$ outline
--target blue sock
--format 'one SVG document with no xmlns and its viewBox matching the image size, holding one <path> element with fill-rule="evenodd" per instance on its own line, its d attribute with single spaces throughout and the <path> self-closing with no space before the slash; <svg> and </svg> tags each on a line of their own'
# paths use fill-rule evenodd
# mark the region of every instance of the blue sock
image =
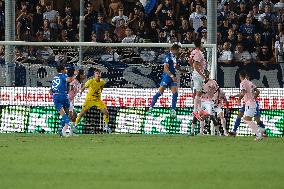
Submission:
<svg viewBox="0 0 284 189">
<path fill-rule="evenodd" d="M 176 110 L 176 107 L 178 94 L 176 91 L 174 94 L 173 92 L 172 99 L 172 109 Z"/>
<path fill-rule="evenodd" d="M 235 122 L 233 131 L 236 132 L 237 132 L 238 128 L 239 127 L 241 122 L 241 118 L 238 117 Z"/>
<path fill-rule="evenodd" d="M 264 128 L 265 128 L 265 126 L 261 120 L 258 124 L 259 127 Z"/>
<path fill-rule="evenodd" d="M 159 92 L 157 92 L 153 97 L 151 105 L 152 109 L 155 105 L 155 104 L 160 96 L 163 95 Z"/>
<path fill-rule="evenodd" d="M 64 114 L 62 117 L 62 119 L 64 122 L 64 124 L 68 124 L 69 126 L 70 121 L 67 115 L 68 114 Z"/>
</svg>

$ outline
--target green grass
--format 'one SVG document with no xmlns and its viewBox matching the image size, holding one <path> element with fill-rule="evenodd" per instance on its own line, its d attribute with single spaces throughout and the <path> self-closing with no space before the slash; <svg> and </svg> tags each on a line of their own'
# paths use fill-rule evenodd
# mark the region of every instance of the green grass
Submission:
<svg viewBox="0 0 284 189">
<path fill-rule="evenodd" d="M 198 137 L 159 135 L 85 135 L 71 138 L 61 138 L 51 135 L 13 134 L 0 134 L 0 189 L 41 189 L 45 188 L 60 189 L 81 189 L 90 188 L 95 189 L 107 188 L 112 189 L 121 188 L 126 189 L 153 188 L 173 188 L 178 189 L 182 188 L 211 189 L 239 189 L 246 188 L 253 189 L 284 188 L 284 140 L 280 138 L 269 138 L 260 142 L 255 142 L 252 137 L 238 137 L 234 138 L 224 137 Z"/>
</svg>

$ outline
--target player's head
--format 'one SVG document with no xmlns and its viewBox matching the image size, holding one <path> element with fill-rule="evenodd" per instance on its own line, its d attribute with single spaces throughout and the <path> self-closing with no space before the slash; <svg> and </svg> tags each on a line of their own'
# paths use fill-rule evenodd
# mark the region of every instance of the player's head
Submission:
<svg viewBox="0 0 284 189">
<path fill-rule="evenodd" d="M 101 70 L 97 68 L 95 68 L 94 73 L 94 77 L 96 80 L 100 80 L 101 76 Z"/>
<path fill-rule="evenodd" d="M 247 72 L 245 70 L 241 70 L 239 73 L 239 77 L 241 81 L 242 81 L 247 78 Z"/>
<path fill-rule="evenodd" d="M 181 43 L 176 42 L 172 44 L 174 45 L 171 46 L 171 51 L 174 55 L 178 55 L 181 47 Z"/>
<path fill-rule="evenodd" d="M 64 65 L 60 64 L 56 67 L 58 73 L 62 73 L 66 74 L 67 73 L 67 69 Z"/>
<path fill-rule="evenodd" d="M 86 77 L 84 73 L 84 70 L 80 69 L 78 72 L 78 75 L 76 77 L 77 80 L 81 83 Z"/>
<path fill-rule="evenodd" d="M 194 44 L 196 48 L 201 48 L 202 47 L 202 43 L 200 38 L 198 38 L 194 40 Z"/>
</svg>

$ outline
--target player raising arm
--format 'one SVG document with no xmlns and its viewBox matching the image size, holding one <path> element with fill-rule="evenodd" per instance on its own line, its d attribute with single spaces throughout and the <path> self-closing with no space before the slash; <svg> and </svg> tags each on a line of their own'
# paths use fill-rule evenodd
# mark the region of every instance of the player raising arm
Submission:
<svg viewBox="0 0 284 189">
<path fill-rule="evenodd" d="M 190 56 L 189 63 L 193 68 L 194 72 L 193 70 L 192 77 L 194 94 L 193 95 L 194 101 L 193 114 L 198 120 L 202 120 L 198 112 L 199 112 L 200 107 L 201 103 L 200 98 L 202 94 L 202 89 L 204 80 L 206 79 L 206 74 L 205 76 L 204 71 L 206 67 L 206 61 L 201 51 L 202 47 L 201 41 L 202 40 L 198 39 L 194 41 L 194 43 L 196 48 L 191 52 Z"/>
<path fill-rule="evenodd" d="M 85 89 L 88 88 L 88 92 L 84 103 L 82 107 L 82 109 L 79 115 L 77 116 L 75 124 L 76 124 L 76 127 L 80 121 L 81 117 L 83 117 L 88 110 L 95 106 L 97 109 L 101 110 L 104 114 L 103 118 L 104 126 L 103 130 L 105 130 L 109 133 L 111 133 L 111 130 L 108 125 L 109 119 L 109 114 L 106 106 L 102 100 L 101 99 L 101 94 L 105 84 L 105 82 L 102 78 L 101 80 L 101 70 L 99 69 L 95 69 L 94 72 L 94 76 L 93 78 L 88 80 L 82 88 L 81 93 L 84 92 Z"/>
<path fill-rule="evenodd" d="M 59 131 L 60 136 L 67 136 L 66 131 L 70 125 L 70 121 L 68 117 L 68 112 L 70 107 L 70 103 L 68 95 L 67 83 L 72 82 L 74 78 L 72 77 L 73 75 L 70 77 L 67 76 L 67 68 L 62 65 L 57 65 L 57 70 L 58 74 L 53 78 L 50 93 L 51 93 L 53 97 L 53 101 L 56 109 L 60 115 L 61 119 L 61 127 Z M 72 133 L 72 128 L 71 130 L 71 135 Z"/>
<path fill-rule="evenodd" d="M 164 90 L 169 86 L 172 92 L 172 106 L 171 115 L 176 118 L 176 106 L 178 95 L 177 80 L 175 71 L 176 69 L 182 72 L 182 73 L 186 73 L 185 72 L 184 70 L 180 70 L 180 68 L 177 62 L 177 57 L 179 56 L 181 45 L 177 43 L 174 43 L 171 48 L 171 51 L 168 53 L 166 55 L 163 62 L 164 64 L 164 71 L 162 75 L 162 79 L 158 91 L 153 97 L 150 110 L 154 107 L 159 97 L 163 94 Z"/>
</svg>

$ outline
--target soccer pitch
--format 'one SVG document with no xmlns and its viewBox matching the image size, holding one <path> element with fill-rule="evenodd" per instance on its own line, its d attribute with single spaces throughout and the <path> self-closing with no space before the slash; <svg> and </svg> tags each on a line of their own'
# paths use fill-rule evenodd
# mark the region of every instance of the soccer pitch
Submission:
<svg viewBox="0 0 284 189">
<path fill-rule="evenodd" d="M 9 134 L 0 134 L 0 189 L 7 189 L 38 189 L 49 188 L 56 189 L 107 188 L 112 189 L 121 188 L 125 189 L 150 188 L 186 188 L 215 189 L 266 188 L 283 188 L 284 164 L 284 140 L 280 138 L 268 138 L 259 142 L 253 141 L 253 137 L 239 137 L 233 138 L 208 136 L 202 137 L 198 136 L 192 137 L 177 135 L 173 136 L 169 135 L 84 135 L 70 138 L 60 138 L 55 135 Z"/>
</svg>

